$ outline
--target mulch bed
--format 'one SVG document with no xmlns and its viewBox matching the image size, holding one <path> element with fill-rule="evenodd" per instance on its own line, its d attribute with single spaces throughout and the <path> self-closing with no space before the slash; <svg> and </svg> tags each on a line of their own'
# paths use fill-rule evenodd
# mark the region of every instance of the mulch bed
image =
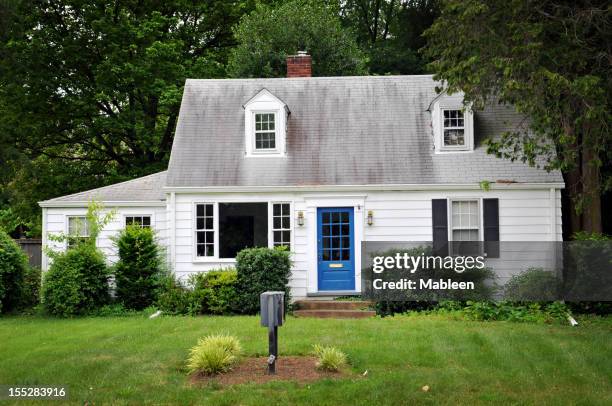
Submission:
<svg viewBox="0 0 612 406">
<path fill-rule="evenodd" d="M 269 375 L 267 372 L 267 357 L 249 358 L 242 359 L 231 371 L 218 375 L 213 375 L 195 374 L 191 376 L 191 382 L 195 384 L 210 383 L 214 383 L 222 385 L 231 385 L 247 383 L 255 383 L 259 384 L 274 381 L 292 381 L 300 383 L 306 383 L 326 378 L 339 378 L 348 376 L 348 372 L 329 372 L 321 371 L 316 369 L 316 358 L 307 356 L 280 356 L 276 362 L 276 375 Z"/>
</svg>

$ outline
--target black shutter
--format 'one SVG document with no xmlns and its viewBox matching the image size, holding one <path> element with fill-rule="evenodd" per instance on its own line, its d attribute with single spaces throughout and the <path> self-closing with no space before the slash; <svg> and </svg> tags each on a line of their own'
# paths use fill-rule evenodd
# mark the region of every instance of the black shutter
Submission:
<svg viewBox="0 0 612 406">
<path fill-rule="evenodd" d="M 499 200 L 495 198 L 490 199 L 483 199 L 483 211 L 485 251 L 488 258 L 499 258 Z"/>
<path fill-rule="evenodd" d="M 433 237 L 433 245 L 434 255 L 444 256 L 448 255 L 448 228 L 447 205 L 447 199 L 432 199 L 432 215 Z"/>
</svg>

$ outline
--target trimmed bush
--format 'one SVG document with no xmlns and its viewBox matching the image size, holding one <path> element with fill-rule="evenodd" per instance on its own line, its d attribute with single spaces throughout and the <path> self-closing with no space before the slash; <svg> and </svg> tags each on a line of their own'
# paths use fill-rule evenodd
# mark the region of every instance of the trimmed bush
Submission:
<svg viewBox="0 0 612 406">
<path fill-rule="evenodd" d="M 504 296 L 507 300 L 514 301 L 551 301 L 556 300 L 560 297 L 561 281 L 554 272 L 548 271 L 541 268 L 529 268 L 519 274 L 512 276 L 504 286 Z"/>
<path fill-rule="evenodd" d="M 175 279 L 173 275 L 169 274 L 161 277 L 160 285 L 157 291 L 157 295 L 156 306 L 162 311 L 167 314 L 176 315 L 195 314 L 199 311 L 199 307 L 195 307 L 192 303 L 192 298 L 193 296 L 190 290 L 186 289 L 180 282 Z"/>
<path fill-rule="evenodd" d="M 237 276 L 237 272 L 234 268 L 224 270 L 214 270 L 204 273 L 193 274 L 190 278 L 190 283 L 193 289 L 192 294 L 193 296 L 192 301 L 198 304 L 200 314 L 228 314 L 232 313 L 237 309 L 238 297 L 236 290 Z"/>
<path fill-rule="evenodd" d="M 260 309 L 260 294 L 266 291 L 285 291 L 285 306 L 287 311 L 290 300 L 290 291 L 288 286 L 288 282 L 291 271 L 291 265 L 290 254 L 284 247 L 278 247 L 273 249 L 267 248 L 251 248 L 245 249 L 239 252 L 236 258 L 237 281 L 236 286 L 236 291 L 238 295 L 238 307 L 243 314 L 256 314 Z"/>
<path fill-rule="evenodd" d="M 225 372 L 231 369 L 238 361 L 242 351 L 240 343 L 236 337 L 227 335 L 210 335 L 198 341 L 198 344 L 191 349 L 189 358 L 187 363 L 187 367 L 190 373 L 202 373 L 210 375 Z"/>
<path fill-rule="evenodd" d="M 79 244 L 67 251 L 53 256 L 53 262 L 49 270 L 44 277 L 42 291 L 43 306 L 51 314 L 61 316 L 85 315 L 109 303 L 109 270 L 105 263 L 103 254 L 91 244 Z"/>
<path fill-rule="evenodd" d="M 126 308 L 140 310 L 152 305 L 156 298 L 156 292 L 159 287 L 161 274 L 161 262 L 158 248 L 153 231 L 149 228 L 142 228 L 138 226 L 129 226 L 122 231 L 116 239 L 115 243 L 118 249 L 119 260 L 115 266 L 116 297 L 118 302 L 122 303 Z"/>
<path fill-rule="evenodd" d="M 344 368 L 347 364 L 347 357 L 345 353 L 334 347 L 325 347 L 318 345 L 313 345 L 313 351 L 314 355 L 318 358 L 317 365 L 318 369 L 330 372 L 336 372 Z"/>
<path fill-rule="evenodd" d="M 24 276 L 28 268 L 28 258 L 15 241 L 4 231 L 0 229 L 0 313 L 5 313 L 14 310 L 19 306 L 22 299 L 22 294 Z"/>
</svg>

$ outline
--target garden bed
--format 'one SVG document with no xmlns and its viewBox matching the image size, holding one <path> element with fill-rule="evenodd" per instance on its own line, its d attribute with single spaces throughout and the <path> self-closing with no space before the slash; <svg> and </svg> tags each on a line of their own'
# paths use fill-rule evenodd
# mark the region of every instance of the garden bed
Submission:
<svg viewBox="0 0 612 406">
<path fill-rule="evenodd" d="M 248 383 L 254 383 L 259 384 L 274 381 L 292 381 L 300 383 L 307 383 L 327 378 L 334 379 L 349 376 L 348 371 L 330 372 L 318 370 L 316 367 L 317 358 L 310 356 L 279 356 L 276 362 L 276 374 L 272 375 L 268 374 L 267 369 L 267 357 L 253 357 L 244 359 L 229 372 L 217 375 L 193 374 L 190 381 L 194 384 L 199 384 L 216 383 L 222 385 L 232 385 Z"/>
</svg>

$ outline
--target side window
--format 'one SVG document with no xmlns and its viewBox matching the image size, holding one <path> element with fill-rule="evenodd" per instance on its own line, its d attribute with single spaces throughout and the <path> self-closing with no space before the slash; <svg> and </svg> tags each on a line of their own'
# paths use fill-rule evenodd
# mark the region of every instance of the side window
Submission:
<svg viewBox="0 0 612 406">
<path fill-rule="evenodd" d="M 273 203 L 273 210 L 272 224 L 273 244 L 275 246 L 285 246 L 289 248 L 291 247 L 291 220 L 290 203 Z"/>
<path fill-rule="evenodd" d="M 68 216 L 68 247 L 72 247 L 79 241 L 89 238 L 89 233 L 88 224 L 85 216 Z"/>
<path fill-rule="evenodd" d="M 214 257 L 214 236 L 215 232 L 214 225 L 214 204 L 196 204 L 196 217 L 195 219 L 196 223 L 195 227 L 196 251 L 196 257 Z"/>
<path fill-rule="evenodd" d="M 151 217 L 149 216 L 126 216 L 125 219 L 125 226 L 136 225 L 141 227 L 142 228 L 150 228 L 151 226 Z"/>
</svg>

